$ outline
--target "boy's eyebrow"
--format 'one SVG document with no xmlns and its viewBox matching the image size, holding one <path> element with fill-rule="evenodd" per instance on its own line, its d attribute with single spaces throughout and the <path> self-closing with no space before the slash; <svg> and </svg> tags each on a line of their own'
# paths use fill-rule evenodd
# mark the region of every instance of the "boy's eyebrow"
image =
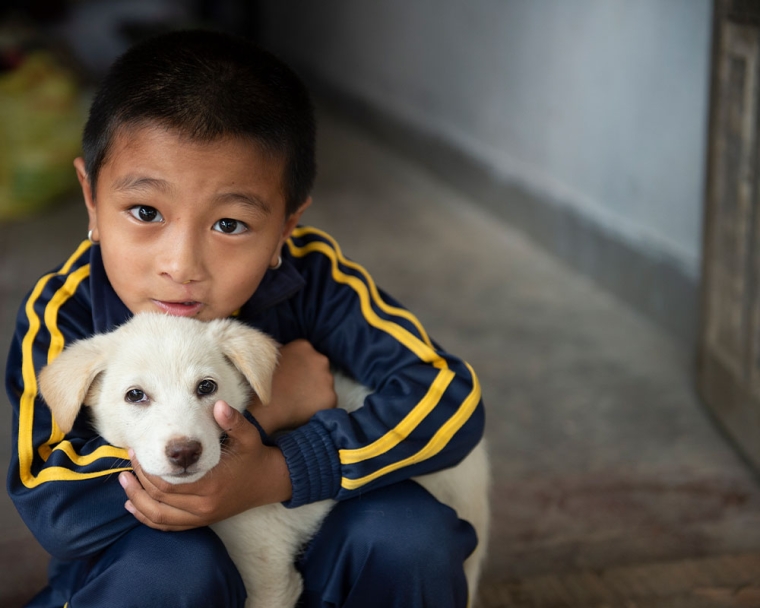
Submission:
<svg viewBox="0 0 760 608">
<path fill-rule="evenodd" d="M 163 179 L 140 176 L 129 174 L 120 178 L 113 183 L 113 188 L 118 191 L 127 191 L 151 189 L 156 189 L 163 192 L 167 192 L 171 190 L 171 185 Z"/>
<path fill-rule="evenodd" d="M 266 215 L 271 214 L 272 210 L 271 206 L 267 202 L 252 194 L 237 192 L 228 192 L 220 194 L 216 197 L 216 202 L 237 202 L 252 207 L 257 211 Z"/>
</svg>

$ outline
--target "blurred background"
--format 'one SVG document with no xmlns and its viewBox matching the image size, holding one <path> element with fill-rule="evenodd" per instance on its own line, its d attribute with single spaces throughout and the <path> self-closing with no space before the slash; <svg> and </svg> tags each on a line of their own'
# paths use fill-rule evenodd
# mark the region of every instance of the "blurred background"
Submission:
<svg viewBox="0 0 760 608">
<path fill-rule="evenodd" d="M 193 27 L 221 29 L 249 37 L 289 62 L 313 89 L 320 123 L 315 204 L 304 219 L 334 234 L 348 255 L 367 266 L 380 284 L 412 309 L 441 344 L 472 362 L 482 381 L 494 471 L 492 548 L 481 592 L 481 606 L 760 606 L 760 219 L 757 196 L 758 80 L 760 76 L 760 6 L 748 0 L 384 0 L 380 2 L 199 0 L 19 0 L 4 4 L 0 14 L 0 334 L 4 358 L 19 303 L 39 275 L 61 262 L 87 233 L 86 216 L 72 167 L 92 91 L 113 60 L 134 42 L 160 31 Z M 7 497 L 0 497 L 0 606 L 22 605 L 44 582 L 46 554 L 28 533 Z M 9 405 L 3 394 L 0 430 L 11 425 Z M 0 440 L 3 471 L 14 447 Z"/>
</svg>

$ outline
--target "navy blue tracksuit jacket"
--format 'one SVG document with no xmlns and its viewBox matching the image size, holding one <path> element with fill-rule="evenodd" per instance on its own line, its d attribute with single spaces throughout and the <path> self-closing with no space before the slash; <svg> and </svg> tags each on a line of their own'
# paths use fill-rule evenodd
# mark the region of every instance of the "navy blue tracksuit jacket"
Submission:
<svg viewBox="0 0 760 608">
<path fill-rule="evenodd" d="M 336 242 L 328 235 L 311 227 L 299 227 L 283 249 L 283 266 L 267 272 L 258 290 L 239 312 L 238 318 L 285 343 L 304 337 L 337 366 L 375 391 L 360 410 L 350 414 L 340 409 L 319 412 L 310 422 L 278 440 L 292 475 L 293 495 L 287 506 L 297 506 L 328 498 L 343 500 L 378 487 L 456 464 L 479 442 L 485 421 L 478 380 L 469 365 L 442 350 L 426 333 L 417 318 L 380 290 L 362 267 L 344 257 Z M 6 385 L 13 408 L 13 444 L 7 488 L 25 523 L 48 552 L 61 560 L 85 558 L 105 548 L 139 522 L 124 509 L 125 495 L 115 474 L 130 467 L 123 450 L 107 445 L 89 426 L 85 407 L 70 434 L 63 436 L 38 393 L 36 377 L 40 370 L 73 341 L 114 329 L 132 316 L 108 283 L 98 248 L 85 241 L 61 267 L 39 279 L 20 309 L 8 362 Z"/>
</svg>

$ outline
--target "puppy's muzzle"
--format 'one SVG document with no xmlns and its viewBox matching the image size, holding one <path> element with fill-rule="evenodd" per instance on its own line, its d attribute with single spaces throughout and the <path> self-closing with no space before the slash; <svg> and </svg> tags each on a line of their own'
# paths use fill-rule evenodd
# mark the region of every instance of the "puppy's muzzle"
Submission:
<svg viewBox="0 0 760 608">
<path fill-rule="evenodd" d="M 165 454 L 171 463 L 185 471 L 194 464 L 198 462 L 203 450 L 202 445 L 199 441 L 186 438 L 171 440 L 167 445 L 165 449 Z"/>
</svg>

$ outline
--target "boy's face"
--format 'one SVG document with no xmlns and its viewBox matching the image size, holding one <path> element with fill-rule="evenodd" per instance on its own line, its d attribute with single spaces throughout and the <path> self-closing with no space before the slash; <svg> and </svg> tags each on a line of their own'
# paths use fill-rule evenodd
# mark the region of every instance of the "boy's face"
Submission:
<svg viewBox="0 0 760 608">
<path fill-rule="evenodd" d="M 105 270 L 116 293 L 133 313 L 153 311 L 193 317 L 205 320 L 227 317 L 245 303 L 256 290 L 269 266 L 275 265 L 281 248 L 310 202 L 306 202 L 297 213 L 286 218 L 283 186 L 283 161 L 266 155 L 248 141 L 234 139 L 222 139 L 209 143 L 197 143 L 160 128 L 145 127 L 122 131 L 116 138 L 109 156 L 100 171 L 94 199 L 81 157 L 75 163 L 88 210 L 93 239 L 100 242 Z"/>
</svg>

